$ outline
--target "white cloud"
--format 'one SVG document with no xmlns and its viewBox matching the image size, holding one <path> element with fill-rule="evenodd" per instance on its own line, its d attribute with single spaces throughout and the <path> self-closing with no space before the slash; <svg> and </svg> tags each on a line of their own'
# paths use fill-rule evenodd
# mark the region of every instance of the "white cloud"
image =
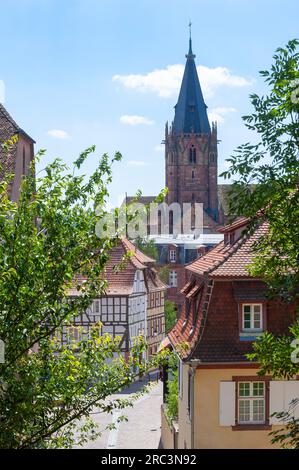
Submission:
<svg viewBox="0 0 299 470">
<path fill-rule="evenodd" d="M 0 80 L 0 103 L 2 103 L 3 104 L 5 100 L 5 85 L 3 80 Z"/>
<path fill-rule="evenodd" d="M 163 145 L 159 144 L 155 146 L 154 149 L 156 152 L 164 152 L 164 148 L 165 149 Z"/>
<path fill-rule="evenodd" d="M 223 117 L 232 112 L 236 112 L 236 109 L 232 107 L 217 107 L 212 109 L 210 110 L 212 111 L 208 112 L 209 120 L 212 121 L 216 121 L 219 123 L 223 123 L 225 120 L 225 118 Z"/>
<path fill-rule="evenodd" d="M 127 162 L 128 166 L 141 167 L 147 166 L 147 162 L 140 160 L 130 160 Z"/>
<path fill-rule="evenodd" d="M 50 130 L 46 133 L 52 137 L 59 139 L 69 139 L 70 137 L 70 136 L 67 132 L 63 130 L 53 129 L 54 130 Z"/>
<path fill-rule="evenodd" d="M 112 80 L 121 83 L 124 87 L 145 93 L 150 92 L 165 98 L 177 96 L 181 84 L 184 68 L 182 64 L 168 65 L 165 69 L 156 69 L 146 74 L 114 75 Z M 241 87 L 250 85 L 253 81 L 244 77 L 233 74 L 228 68 L 219 66 L 212 68 L 204 66 L 198 66 L 197 68 L 204 95 L 208 97 L 213 95 L 216 89 L 222 86 L 235 87 Z"/>
<path fill-rule="evenodd" d="M 145 125 L 153 125 L 154 123 L 154 121 L 146 117 L 137 115 L 124 115 L 120 117 L 120 121 L 124 124 L 133 126 L 142 124 Z"/>
</svg>

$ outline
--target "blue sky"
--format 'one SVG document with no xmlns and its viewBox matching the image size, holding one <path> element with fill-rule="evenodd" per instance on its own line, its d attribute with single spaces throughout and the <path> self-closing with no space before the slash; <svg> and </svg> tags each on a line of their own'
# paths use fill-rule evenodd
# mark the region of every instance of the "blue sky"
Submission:
<svg viewBox="0 0 299 470">
<path fill-rule="evenodd" d="M 123 161 L 116 165 L 110 191 L 112 204 L 118 204 L 126 191 L 132 195 L 139 187 L 145 195 L 156 194 L 164 187 L 164 153 L 161 145 L 166 120 L 172 120 L 188 44 L 188 22 L 191 17 L 193 46 L 205 100 L 211 117 L 218 120 L 219 152 L 219 172 L 225 168 L 225 160 L 237 145 L 253 138 L 244 127 L 240 117 L 250 111 L 248 95 L 254 92 L 263 93 L 265 89 L 257 71 L 269 67 L 274 50 L 292 38 L 298 37 L 299 2 L 294 0 L 170 0 L 0 0 L 1 27 L 0 32 L 0 98 L 20 126 L 36 140 L 36 149 L 47 148 L 46 162 L 58 156 L 71 163 L 84 148 L 96 143 L 98 155 L 119 150 L 123 153 Z M 95 161 L 90 160 L 83 170 L 88 173 L 95 167 Z"/>
</svg>

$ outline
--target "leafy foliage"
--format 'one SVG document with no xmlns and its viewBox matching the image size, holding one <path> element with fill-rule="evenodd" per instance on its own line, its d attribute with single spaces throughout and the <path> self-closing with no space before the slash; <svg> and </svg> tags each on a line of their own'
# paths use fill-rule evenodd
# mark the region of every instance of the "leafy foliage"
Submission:
<svg viewBox="0 0 299 470">
<path fill-rule="evenodd" d="M 221 175 L 227 178 L 235 177 L 229 200 L 229 210 L 231 214 L 249 216 L 255 224 L 257 212 L 260 220 L 267 220 L 269 224 L 269 233 L 261 239 L 256 247 L 257 255 L 251 268 L 251 274 L 265 278 L 275 293 L 288 300 L 298 295 L 299 275 L 298 265 L 299 253 L 298 247 L 299 229 L 298 221 L 299 213 L 299 194 L 298 190 L 299 162 L 298 158 L 299 144 L 299 54 L 297 50 L 298 40 L 290 40 L 285 48 L 277 49 L 271 69 L 259 72 L 271 89 L 268 95 L 260 97 L 255 94 L 249 96 L 254 109 L 253 114 L 243 117 L 246 127 L 256 132 L 261 140 L 256 144 L 247 143 L 238 147 L 234 155 L 228 159 L 231 167 Z"/>
<path fill-rule="evenodd" d="M 179 388 L 178 381 L 178 358 L 175 354 L 169 357 L 168 371 L 170 376 L 167 383 L 168 389 L 168 393 L 166 397 L 166 415 L 170 420 L 174 420 L 178 418 L 178 395 L 179 391 L 178 386 Z"/>
<path fill-rule="evenodd" d="M 157 260 L 158 256 L 158 250 L 155 244 L 154 240 L 150 239 L 143 238 L 139 236 L 134 240 L 134 244 L 136 245 L 138 249 L 148 256 L 154 259 L 155 260 Z"/>
<path fill-rule="evenodd" d="M 249 267 L 250 274 L 266 281 L 273 296 L 278 297 L 283 301 L 298 304 L 299 271 L 298 267 L 299 255 L 298 241 L 299 237 L 299 193 L 298 189 L 299 175 L 299 64 L 298 40 L 290 40 L 284 48 L 278 48 L 274 56 L 274 62 L 269 71 L 265 70 L 260 72 L 270 89 L 268 94 L 260 97 L 254 94 L 250 97 L 254 110 L 252 114 L 243 117 L 246 127 L 257 134 L 259 139 L 257 144 L 247 143 L 238 147 L 233 156 L 228 161 L 231 167 L 222 175 L 227 178 L 235 177 L 229 200 L 230 214 L 247 216 L 252 220 L 248 230 L 253 230 L 257 224 L 266 221 L 268 228 L 267 234 L 259 239 L 254 247 L 255 254 L 253 262 Z M 290 336 L 276 337 L 270 333 L 266 333 L 254 345 L 254 353 L 248 357 L 261 363 L 261 374 L 269 373 L 276 377 L 290 378 L 299 372 L 299 364 L 291 360 L 294 349 L 294 339 L 299 339 L 299 326 L 297 321 L 290 329 Z M 293 420 L 288 420 L 287 431 L 277 432 L 272 441 L 298 448 L 299 425 Z"/>
<path fill-rule="evenodd" d="M 170 270 L 168 266 L 166 265 L 162 266 L 160 266 L 158 270 L 160 279 L 166 284 L 169 284 L 169 276 Z"/>
<path fill-rule="evenodd" d="M 177 319 L 177 311 L 174 302 L 167 300 L 165 302 L 165 328 L 166 332 L 170 331 L 175 324 Z"/>
<path fill-rule="evenodd" d="M 5 362 L 0 365 L 0 448 L 52 448 L 71 447 L 75 444 L 81 444 L 101 432 L 89 416 L 94 405 L 103 412 L 111 412 L 116 408 L 123 408 L 130 403 L 125 400 L 110 401 L 106 398 L 135 380 L 135 374 L 143 372 L 154 365 L 141 362 L 140 358 L 145 347 L 143 339 L 137 337 L 128 362 L 120 355 L 120 338 L 111 339 L 108 335 L 100 335 L 101 324 L 93 326 L 89 333 L 89 338 L 76 344 L 61 344 L 59 336 L 62 329 L 71 326 L 74 318 L 84 313 L 94 298 L 104 293 L 106 282 L 103 276 L 103 270 L 111 249 L 117 241 L 117 236 L 97 238 L 95 231 L 96 224 L 105 216 L 105 202 L 108 195 L 107 186 L 112 178 L 112 164 L 122 158 L 118 152 L 111 160 L 106 153 L 101 157 L 94 172 L 89 178 L 76 174 L 86 159 L 95 153 L 95 147 L 90 147 L 78 157 L 72 171 L 59 159 L 46 166 L 36 180 L 34 173 L 35 161 L 28 176 L 23 179 L 19 202 L 13 202 L 8 199 L 7 192 L 10 175 L 0 184 L 0 338 L 5 342 Z M 69 297 L 70 288 L 75 288 L 79 295 Z M 42 150 L 37 157 L 39 161 L 44 154 Z"/>
<path fill-rule="evenodd" d="M 289 405 L 288 411 L 279 413 L 275 413 L 276 417 L 285 425 L 283 428 L 273 431 L 269 434 L 274 437 L 272 437 L 272 442 L 280 444 L 282 448 L 288 448 L 299 449 L 299 435 L 298 431 L 299 423 L 299 419 L 294 418 L 294 410 L 299 404 L 299 399 L 294 399 Z"/>
</svg>

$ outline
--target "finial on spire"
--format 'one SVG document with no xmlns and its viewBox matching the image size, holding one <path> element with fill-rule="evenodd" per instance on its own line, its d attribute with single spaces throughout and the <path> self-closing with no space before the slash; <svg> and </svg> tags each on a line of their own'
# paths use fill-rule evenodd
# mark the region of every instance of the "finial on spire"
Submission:
<svg viewBox="0 0 299 470">
<path fill-rule="evenodd" d="M 192 51 L 192 23 L 190 19 L 189 21 L 189 25 L 188 23 L 189 31 L 189 51 L 187 55 L 185 56 L 188 58 L 195 58 L 195 56 Z"/>
<path fill-rule="evenodd" d="M 189 53 L 187 54 L 192 55 L 192 23 L 190 19 L 189 21 L 189 26 L 188 24 L 189 28 Z"/>
</svg>

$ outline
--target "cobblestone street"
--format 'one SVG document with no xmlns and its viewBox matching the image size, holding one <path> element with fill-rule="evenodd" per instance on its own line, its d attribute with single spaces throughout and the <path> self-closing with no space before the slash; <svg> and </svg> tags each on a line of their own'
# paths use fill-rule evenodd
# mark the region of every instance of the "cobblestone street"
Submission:
<svg viewBox="0 0 299 470">
<path fill-rule="evenodd" d="M 116 429 L 110 431 L 108 430 L 104 431 L 101 437 L 94 441 L 88 442 L 83 447 L 87 449 L 158 449 L 161 435 L 161 424 L 160 411 L 162 403 L 162 383 L 159 382 L 150 389 L 150 392 L 143 395 L 137 399 L 133 406 L 113 413 L 114 415 L 99 413 L 96 409 L 93 414 L 93 418 L 100 424 L 101 428 L 105 428 L 109 423 L 114 422 L 116 423 Z M 111 396 L 113 398 L 127 398 L 142 388 L 146 381 L 145 380 L 137 382 L 130 387 L 119 394 Z M 128 418 L 127 422 L 117 423 L 117 419 L 120 415 L 124 415 Z"/>
</svg>

